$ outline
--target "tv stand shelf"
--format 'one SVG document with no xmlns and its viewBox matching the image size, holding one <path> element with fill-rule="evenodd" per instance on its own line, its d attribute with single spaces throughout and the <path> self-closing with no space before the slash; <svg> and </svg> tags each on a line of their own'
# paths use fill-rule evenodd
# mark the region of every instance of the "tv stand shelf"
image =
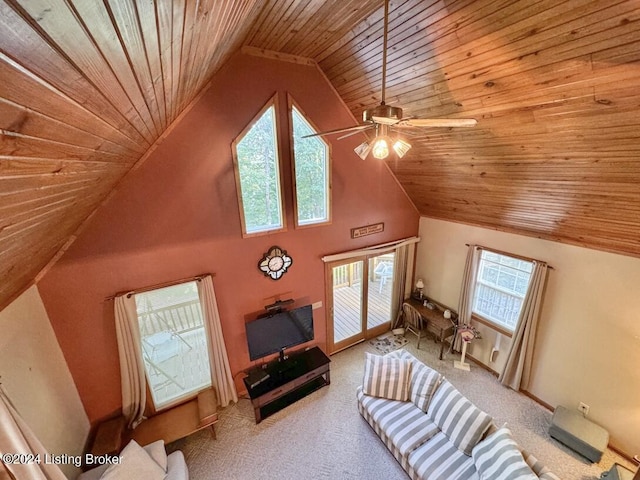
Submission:
<svg viewBox="0 0 640 480">
<path fill-rule="evenodd" d="M 330 384 L 330 360 L 319 347 L 312 347 L 311 349 L 291 354 L 286 360 L 282 361 L 277 360 L 269 363 L 263 368 L 259 368 L 263 380 L 251 385 L 249 378 L 256 378 L 256 374 L 243 378 L 254 409 L 256 423 L 260 423 L 263 419 L 271 415 L 320 388 Z"/>
</svg>

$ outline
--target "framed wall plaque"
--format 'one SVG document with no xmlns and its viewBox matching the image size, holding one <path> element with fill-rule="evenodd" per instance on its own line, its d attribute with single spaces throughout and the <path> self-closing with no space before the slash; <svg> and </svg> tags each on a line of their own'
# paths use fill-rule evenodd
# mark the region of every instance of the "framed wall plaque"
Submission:
<svg viewBox="0 0 640 480">
<path fill-rule="evenodd" d="M 383 222 L 360 227 L 352 228 L 351 231 L 351 238 L 353 239 L 369 235 L 380 233 L 384 231 L 384 223 Z"/>
</svg>

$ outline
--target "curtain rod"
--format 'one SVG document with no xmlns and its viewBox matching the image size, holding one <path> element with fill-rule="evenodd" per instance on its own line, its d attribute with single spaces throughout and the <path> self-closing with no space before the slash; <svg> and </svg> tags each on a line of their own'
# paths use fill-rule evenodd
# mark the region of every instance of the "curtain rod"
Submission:
<svg viewBox="0 0 640 480">
<path fill-rule="evenodd" d="M 379 250 L 390 249 L 414 243 L 420 242 L 420 237 L 410 237 L 404 239 L 371 246 L 330 255 L 324 256 L 320 259 L 325 263 L 363 255 L 374 254 Z"/>
<path fill-rule="evenodd" d="M 523 256 L 486 247 L 479 245 L 475 245 L 478 249 L 490 251 L 495 253 L 503 255 L 508 256 L 522 260 L 532 262 L 542 262 L 547 264 L 547 268 L 554 270 L 554 268 L 546 262 L 532 258 Z M 464 244 L 469 248 L 470 244 Z"/>
<path fill-rule="evenodd" d="M 161 283 L 132 290 L 123 291 L 107 297 L 106 296 L 105 301 L 112 300 L 119 296 L 126 295 L 130 296 L 136 294 L 142 293 L 161 288 L 167 287 L 184 283 L 191 281 L 199 281 L 208 275 L 215 277 L 215 273 L 206 273 L 202 274 L 185 278 L 168 282 Z"/>
</svg>

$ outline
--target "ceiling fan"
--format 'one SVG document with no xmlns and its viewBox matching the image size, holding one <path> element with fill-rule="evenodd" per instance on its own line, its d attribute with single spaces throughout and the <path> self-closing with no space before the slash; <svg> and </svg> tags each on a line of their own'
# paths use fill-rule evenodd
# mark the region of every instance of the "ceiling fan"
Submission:
<svg viewBox="0 0 640 480">
<path fill-rule="evenodd" d="M 363 124 L 356 126 L 326 131 L 304 136 L 303 138 L 344 133 L 338 140 L 369 130 L 375 130 L 375 137 L 373 141 L 366 141 L 355 148 L 355 152 L 364 160 L 371 153 L 375 158 L 384 159 L 389 155 L 389 145 L 401 159 L 411 147 L 410 143 L 400 137 L 396 131 L 406 129 L 402 132 L 412 136 L 411 127 L 474 127 L 477 123 L 476 119 L 466 118 L 461 119 L 447 118 L 434 118 L 428 119 L 409 117 L 403 118 L 402 108 L 386 105 L 385 101 L 386 87 L 387 49 L 389 0 L 385 0 L 383 46 L 381 103 L 375 107 L 367 109 L 363 112 Z M 392 138 L 389 133 L 396 133 Z"/>
</svg>

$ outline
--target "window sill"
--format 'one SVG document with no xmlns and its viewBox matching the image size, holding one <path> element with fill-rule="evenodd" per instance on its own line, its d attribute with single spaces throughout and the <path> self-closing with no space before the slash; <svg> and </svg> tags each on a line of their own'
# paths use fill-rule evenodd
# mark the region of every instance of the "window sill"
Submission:
<svg viewBox="0 0 640 480">
<path fill-rule="evenodd" d="M 506 329 L 506 328 L 499 325 L 474 313 L 471 315 L 471 320 L 482 324 L 492 329 L 505 336 L 510 338 L 513 336 L 513 332 Z"/>
<path fill-rule="evenodd" d="M 287 232 L 286 226 L 276 228 L 267 230 L 262 230 L 247 232 L 243 225 L 242 230 L 242 238 L 248 238 L 257 237 L 274 234 Z"/>
</svg>

